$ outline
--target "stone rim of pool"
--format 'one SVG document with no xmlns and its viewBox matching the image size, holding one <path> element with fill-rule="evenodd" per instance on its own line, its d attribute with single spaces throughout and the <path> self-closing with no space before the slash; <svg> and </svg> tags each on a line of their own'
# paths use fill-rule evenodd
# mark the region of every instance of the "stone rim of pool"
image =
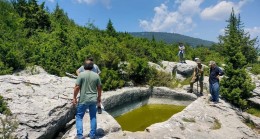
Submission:
<svg viewBox="0 0 260 139">
<path fill-rule="evenodd" d="M 197 99 L 197 96 L 193 94 L 188 93 L 171 89 L 164 87 L 154 87 L 153 89 L 149 88 L 141 87 L 138 90 L 126 89 L 122 92 L 110 92 L 111 95 L 107 95 L 103 100 L 104 108 L 109 114 L 115 118 L 115 120 L 120 116 L 125 114 L 126 113 L 139 108 L 146 105 L 155 104 L 163 105 L 165 104 L 170 105 L 185 106 L 182 110 L 177 112 L 177 113 L 180 112 L 187 106 Z M 156 122 L 154 122 L 141 130 L 132 130 L 126 129 L 117 121 L 120 125 L 123 130 L 132 132 L 139 131 L 143 131 L 148 127 L 154 124 L 162 122 L 167 120 L 175 114 L 174 113 L 162 121 Z M 112 94 L 112 93 L 116 93 L 117 94 Z"/>
</svg>

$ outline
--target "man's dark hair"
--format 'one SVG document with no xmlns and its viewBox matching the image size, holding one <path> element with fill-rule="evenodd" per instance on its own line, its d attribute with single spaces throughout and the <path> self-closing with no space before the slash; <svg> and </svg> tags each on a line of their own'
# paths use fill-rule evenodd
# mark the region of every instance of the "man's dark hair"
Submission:
<svg viewBox="0 0 260 139">
<path fill-rule="evenodd" d="M 93 62 L 94 61 L 93 57 L 88 57 L 87 60 L 89 60 Z"/>
<path fill-rule="evenodd" d="M 84 69 L 87 70 L 92 70 L 93 68 L 93 63 L 85 63 L 84 65 Z"/>
<path fill-rule="evenodd" d="M 93 57 L 86 57 L 85 60 L 86 62 L 88 60 L 93 62 L 94 61 Z"/>
</svg>

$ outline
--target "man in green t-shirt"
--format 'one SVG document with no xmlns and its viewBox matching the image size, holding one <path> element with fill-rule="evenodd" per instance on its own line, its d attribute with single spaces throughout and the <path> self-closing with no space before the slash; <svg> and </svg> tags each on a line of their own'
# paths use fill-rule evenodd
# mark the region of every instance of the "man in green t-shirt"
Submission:
<svg viewBox="0 0 260 139">
<path fill-rule="evenodd" d="M 98 74 L 92 71 L 91 71 L 93 67 L 93 63 L 91 62 L 87 62 L 84 66 L 85 71 L 80 73 L 78 77 L 77 76 L 76 84 L 74 89 L 73 104 L 75 105 L 77 104 L 76 120 L 77 138 L 81 139 L 82 137 L 83 139 L 83 124 L 82 120 L 84 116 L 85 112 L 87 108 L 89 109 L 90 121 L 91 129 L 89 135 L 90 138 L 95 138 L 96 130 L 97 126 L 96 117 L 96 112 L 97 110 L 96 105 L 100 106 L 101 100 L 101 94 L 102 90 L 101 86 L 101 82 Z M 77 97 L 79 90 L 80 92 L 79 102 L 78 103 Z"/>
</svg>

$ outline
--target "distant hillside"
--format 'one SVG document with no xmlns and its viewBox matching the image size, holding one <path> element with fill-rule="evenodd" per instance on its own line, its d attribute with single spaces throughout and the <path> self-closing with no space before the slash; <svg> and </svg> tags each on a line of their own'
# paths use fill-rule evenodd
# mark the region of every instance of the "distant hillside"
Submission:
<svg viewBox="0 0 260 139">
<path fill-rule="evenodd" d="M 199 39 L 200 38 L 195 38 L 183 35 L 174 33 L 156 32 L 132 32 L 131 35 L 138 37 L 147 38 L 151 40 L 154 35 L 155 40 L 160 41 L 162 41 L 169 44 L 173 43 L 177 43 L 182 42 L 186 44 L 188 44 L 194 47 L 199 45 L 210 46 L 215 42 Z"/>
</svg>

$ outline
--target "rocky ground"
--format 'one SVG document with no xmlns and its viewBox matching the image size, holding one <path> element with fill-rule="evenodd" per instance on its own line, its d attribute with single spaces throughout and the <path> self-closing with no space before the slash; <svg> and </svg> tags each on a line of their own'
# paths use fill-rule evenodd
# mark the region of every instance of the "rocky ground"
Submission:
<svg viewBox="0 0 260 139">
<path fill-rule="evenodd" d="M 52 138 L 56 132 L 65 127 L 68 122 L 74 117 L 75 110 L 71 104 L 71 101 L 73 90 L 75 80 L 67 77 L 59 77 L 52 75 L 46 73 L 45 71 L 38 67 L 36 67 L 38 73 L 34 73 L 32 69 L 20 72 L 18 76 L 12 75 L 8 75 L 0 76 L 0 95 L 2 95 L 7 102 L 10 109 L 13 114 L 13 116 L 17 118 L 19 122 L 19 126 L 17 132 L 16 131 L 18 138 L 27 138 L 31 139 L 40 138 Z"/>
<path fill-rule="evenodd" d="M 230 104 L 222 100 L 217 104 L 213 104 L 208 101 L 209 96 L 205 92 L 204 96 L 198 98 L 193 94 L 188 94 L 185 90 L 187 86 L 184 86 L 184 89 L 181 88 L 174 90 L 163 87 L 159 87 L 152 90 L 146 87 L 138 88 L 126 88 L 114 91 L 104 93 L 102 101 L 105 109 L 110 109 L 126 103 L 130 103 L 136 100 L 147 99 L 151 97 L 176 99 L 183 100 L 178 103 L 189 105 L 181 112 L 174 115 L 168 120 L 164 122 L 152 125 L 142 132 L 132 132 L 122 131 L 120 126 L 109 113 L 104 111 L 101 115 L 97 115 L 98 123 L 98 134 L 100 138 L 109 139 L 119 139 L 124 138 L 131 139 L 184 138 L 203 138 L 229 138 L 227 139 L 245 138 L 260 139 L 259 133 L 253 130 L 243 123 L 243 119 L 245 119 L 249 116 L 254 122 L 259 130 L 259 118 L 245 113 L 241 113 Z M 75 80 L 67 77 L 58 77 L 47 73 L 39 67 L 35 67 L 34 69 L 30 69 L 11 75 L 0 76 L 0 93 L 7 102 L 10 109 L 19 122 L 19 126 L 16 132 L 18 138 L 28 139 L 42 138 L 50 139 L 56 137 L 66 139 L 74 138 L 76 133 L 75 128 L 74 121 L 75 109 L 71 102 Z M 177 73 L 178 63 L 164 61 L 162 70 L 179 74 L 183 72 Z M 252 98 L 259 102 L 259 88 L 260 86 L 259 77 L 252 75 L 257 87 L 254 91 L 254 97 Z M 89 124 L 85 124 L 85 134 L 89 133 Z M 84 116 L 85 123 L 89 123 L 88 113 Z M 208 85 L 206 77 L 205 79 L 205 90 Z M 186 69 L 193 65 L 188 63 Z M 189 70 L 184 73 L 193 72 Z M 62 132 L 59 130 L 67 130 Z M 185 67 L 179 69 L 185 69 Z M 164 103 L 169 103 L 165 101 Z"/>
<path fill-rule="evenodd" d="M 229 139 L 248 138 L 253 139 L 259 139 L 260 136 L 241 121 L 241 118 L 237 114 L 236 109 L 227 103 L 222 100 L 217 104 L 213 104 L 208 101 L 208 96 L 204 96 L 199 98 L 187 107 L 181 112 L 172 116 L 170 119 L 164 122 L 152 125 L 142 132 L 120 132 L 108 135 L 103 138 L 112 139 L 118 138 L 123 139 L 157 139 L 162 138 L 169 139 L 167 138 L 194 139 L 218 139 L 222 138 Z"/>
</svg>

